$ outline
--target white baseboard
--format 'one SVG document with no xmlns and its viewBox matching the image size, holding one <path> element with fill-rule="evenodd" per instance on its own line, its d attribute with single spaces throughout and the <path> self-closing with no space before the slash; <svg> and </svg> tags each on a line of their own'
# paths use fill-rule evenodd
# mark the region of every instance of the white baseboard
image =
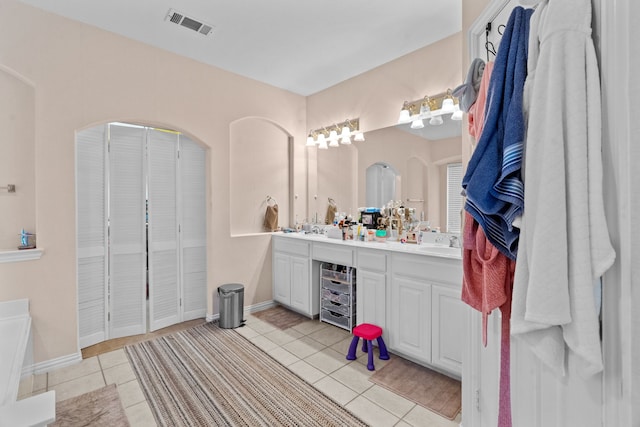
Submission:
<svg viewBox="0 0 640 427">
<path fill-rule="evenodd" d="M 82 361 L 82 356 L 81 352 L 76 353 L 52 359 L 42 362 L 36 363 L 30 366 L 26 366 L 23 370 L 23 372 L 27 371 L 33 374 L 41 374 L 78 363 Z"/>
<path fill-rule="evenodd" d="M 275 306 L 277 304 L 272 300 L 267 301 L 244 307 L 244 315 L 245 314 L 261 311 Z M 209 322 L 219 319 L 219 313 L 214 314 L 206 314 L 206 321 Z"/>
</svg>

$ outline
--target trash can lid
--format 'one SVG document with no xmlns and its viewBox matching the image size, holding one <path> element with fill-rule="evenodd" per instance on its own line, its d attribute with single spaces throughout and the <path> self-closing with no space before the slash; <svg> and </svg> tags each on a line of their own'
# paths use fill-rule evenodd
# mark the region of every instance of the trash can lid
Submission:
<svg viewBox="0 0 640 427">
<path fill-rule="evenodd" d="M 234 283 L 229 283 L 231 284 L 226 284 L 219 287 L 218 290 L 219 293 L 235 293 L 240 292 L 244 290 L 244 286 L 242 284 Z"/>
</svg>

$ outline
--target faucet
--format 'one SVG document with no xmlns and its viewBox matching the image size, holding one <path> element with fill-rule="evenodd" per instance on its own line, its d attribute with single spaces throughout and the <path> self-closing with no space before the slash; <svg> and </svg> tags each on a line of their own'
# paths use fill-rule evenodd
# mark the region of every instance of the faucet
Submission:
<svg viewBox="0 0 640 427">
<path fill-rule="evenodd" d="M 311 232 L 313 234 L 320 234 L 320 227 L 318 225 L 314 225 L 313 227 L 312 225 Z"/>
<path fill-rule="evenodd" d="M 460 242 L 458 237 L 453 235 L 449 237 L 449 247 L 456 248 L 460 248 Z"/>
</svg>

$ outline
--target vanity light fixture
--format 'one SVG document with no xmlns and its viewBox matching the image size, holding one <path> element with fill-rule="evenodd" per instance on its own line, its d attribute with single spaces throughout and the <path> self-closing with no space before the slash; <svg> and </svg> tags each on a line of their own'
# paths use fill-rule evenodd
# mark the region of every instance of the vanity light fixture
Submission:
<svg viewBox="0 0 640 427">
<path fill-rule="evenodd" d="M 434 96 L 425 96 L 422 100 L 410 101 L 404 101 L 398 121 L 398 124 L 411 123 L 411 129 L 418 129 L 423 128 L 427 119 L 430 125 L 439 125 L 443 124 L 443 115 L 450 114 L 452 120 L 462 120 L 462 112 L 459 107 L 458 100 L 452 94 L 451 88 L 445 92 Z"/>
<path fill-rule="evenodd" d="M 351 145 L 351 137 L 353 137 L 353 141 L 364 141 L 364 135 L 359 129 L 359 119 L 348 119 L 340 123 L 332 125 L 328 129 L 325 127 L 310 131 L 305 146 L 313 146 L 317 145 L 319 149 L 328 149 L 328 147 L 338 147 L 341 145 Z"/>
</svg>

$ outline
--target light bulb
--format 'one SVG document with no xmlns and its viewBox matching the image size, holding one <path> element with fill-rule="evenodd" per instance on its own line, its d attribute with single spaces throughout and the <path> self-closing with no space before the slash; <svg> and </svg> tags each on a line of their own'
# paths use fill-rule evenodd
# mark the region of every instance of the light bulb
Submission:
<svg viewBox="0 0 640 427">
<path fill-rule="evenodd" d="M 364 132 L 356 132 L 355 136 L 354 137 L 354 141 L 360 142 L 365 141 L 365 139 L 363 133 Z"/>
<path fill-rule="evenodd" d="M 446 113 L 449 113 L 454 111 L 454 103 L 452 98 L 447 98 L 443 100 L 442 105 L 442 111 Z"/>
<path fill-rule="evenodd" d="M 319 145 L 326 145 L 326 139 L 324 134 L 322 133 L 320 133 L 317 138 L 317 139 L 316 143 Z"/>
<path fill-rule="evenodd" d="M 316 144 L 314 138 L 312 134 L 309 134 L 309 135 L 306 142 L 306 146 L 315 146 Z"/>
<path fill-rule="evenodd" d="M 334 142 L 332 141 L 337 141 L 337 134 L 336 130 L 331 130 L 329 134 L 329 141 Z"/>
<path fill-rule="evenodd" d="M 342 136 L 340 143 L 344 145 L 348 145 L 352 143 L 351 142 L 350 137 L 346 136 Z"/>
<path fill-rule="evenodd" d="M 328 149 L 328 146 L 326 140 L 323 135 L 320 135 L 324 137 L 320 140 L 320 137 L 319 138 L 320 141 L 319 142 L 318 149 L 322 149 L 324 150 Z"/>
<path fill-rule="evenodd" d="M 329 142 L 329 147 L 339 147 L 339 144 L 337 139 L 331 139 L 330 137 Z"/>
<path fill-rule="evenodd" d="M 462 120 L 463 116 L 463 111 L 459 109 L 458 109 L 454 111 L 454 112 L 451 116 L 451 120 L 458 121 Z"/>
<path fill-rule="evenodd" d="M 398 121 L 398 123 L 406 123 L 410 121 L 411 114 L 410 114 L 409 110 L 405 109 L 403 109 L 402 111 L 401 109 L 400 115 Z"/>
<path fill-rule="evenodd" d="M 412 129 L 420 129 L 424 127 L 424 124 L 422 119 L 420 118 L 416 118 L 418 119 L 413 120 L 410 127 Z"/>
<path fill-rule="evenodd" d="M 350 138 L 351 134 L 351 131 L 348 125 L 345 125 L 342 129 L 341 133 L 341 137 L 344 139 L 345 138 Z"/>
</svg>

